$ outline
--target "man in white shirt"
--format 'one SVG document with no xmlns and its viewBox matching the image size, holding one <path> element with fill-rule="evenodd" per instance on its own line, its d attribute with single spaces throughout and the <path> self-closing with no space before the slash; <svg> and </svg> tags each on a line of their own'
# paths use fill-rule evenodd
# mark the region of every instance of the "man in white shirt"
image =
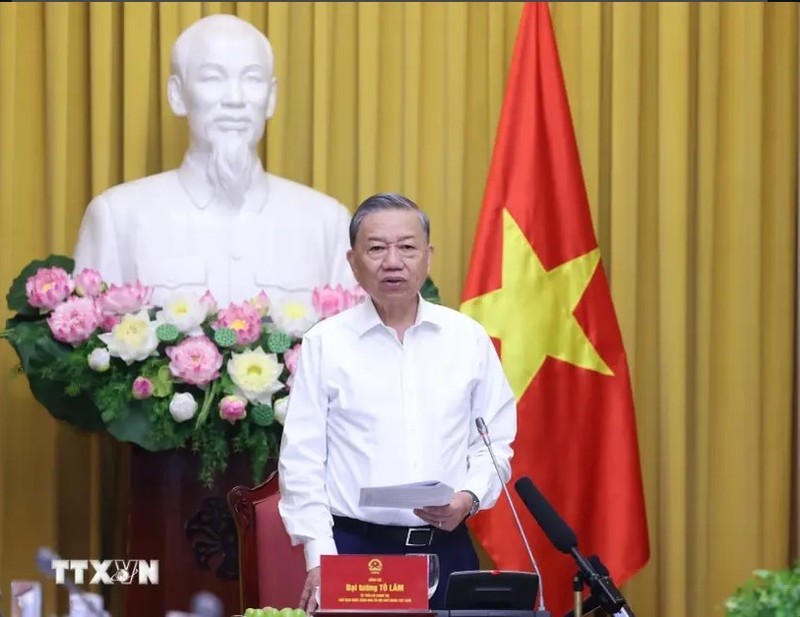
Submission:
<svg viewBox="0 0 800 617">
<path fill-rule="evenodd" d="M 160 304 L 175 291 L 212 292 L 221 307 L 252 298 L 264 290 L 275 305 L 287 298 L 309 301 L 312 289 L 326 284 L 350 287 L 356 284 L 344 257 L 348 246 L 349 211 L 334 199 L 308 187 L 265 172 L 256 149 L 264 133 L 265 123 L 274 113 L 277 87 L 271 46 L 265 36 L 252 25 L 232 15 L 213 15 L 195 22 L 179 36 L 172 50 L 168 98 L 174 114 L 188 117 L 191 143 L 180 168 L 112 187 L 90 202 L 80 229 L 75 253 L 76 271 L 86 267 L 97 269 L 110 284 L 140 282 L 154 288 L 153 302 Z"/>
<path fill-rule="evenodd" d="M 477 569 L 479 563 L 463 520 L 481 508 L 493 507 L 502 489 L 488 451 L 475 428 L 475 418 L 483 417 L 489 428 L 504 483 L 510 478 L 511 443 L 516 433 L 516 402 L 490 338 L 478 323 L 457 311 L 423 301 L 419 293 L 428 273 L 432 254 L 428 217 L 411 201 L 399 195 L 385 194 L 370 197 L 361 204 L 350 222 L 348 259 L 355 277 L 370 297 L 364 303 L 319 323 L 304 336 L 285 422 L 279 464 L 281 493 L 280 512 L 293 544 L 303 543 L 308 574 L 299 607 L 309 610 L 316 609 L 315 589 L 318 585 L 321 554 L 376 554 L 437 553 L 440 561 L 440 582 L 430 606 L 441 609 L 450 572 Z M 414 510 L 363 508 L 358 505 L 360 488 L 431 480 L 444 482 L 457 490 L 449 505 Z"/>
</svg>

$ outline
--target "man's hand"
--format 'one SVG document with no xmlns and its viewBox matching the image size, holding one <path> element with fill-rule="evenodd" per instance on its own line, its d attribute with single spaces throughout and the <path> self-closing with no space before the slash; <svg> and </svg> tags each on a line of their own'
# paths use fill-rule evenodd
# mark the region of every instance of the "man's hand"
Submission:
<svg viewBox="0 0 800 617">
<path fill-rule="evenodd" d="M 431 526 L 439 528 L 446 531 L 451 531 L 457 527 L 464 519 L 467 515 L 472 507 L 472 496 L 468 493 L 462 491 L 455 493 L 449 505 L 445 506 L 431 506 L 420 509 L 415 509 L 414 513 Z"/>
<path fill-rule="evenodd" d="M 306 580 L 302 591 L 298 608 L 305 610 L 307 614 L 312 614 L 318 609 L 317 594 L 320 584 L 320 567 L 318 566 L 308 571 Z"/>
</svg>

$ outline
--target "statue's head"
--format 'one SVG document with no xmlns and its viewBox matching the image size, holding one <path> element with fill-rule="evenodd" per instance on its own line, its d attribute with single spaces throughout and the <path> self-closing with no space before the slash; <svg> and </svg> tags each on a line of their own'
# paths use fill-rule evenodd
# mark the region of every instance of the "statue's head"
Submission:
<svg viewBox="0 0 800 617">
<path fill-rule="evenodd" d="M 168 87 L 169 102 L 176 116 L 187 116 L 193 140 L 197 146 L 210 146 L 214 141 L 235 135 L 245 139 L 253 148 L 263 136 L 265 122 L 273 115 L 275 104 L 276 82 L 273 72 L 273 53 L 268 39 L 253 25 L 235 16 L 220 14 L 206 17 L 196 22 L 183 31 L 174 44 L 171 57 L 171 74 Z"/>
<path fill-rule="evenodd" d="M 207 152 L 220 164 L 213 165 L 225 175 L 240 175 L 248 169 L 258 144 L 264 133 L 265 122 L 273 115 L 277 86 L 273 71 L 274 66 L 272 48 L 267 38 L 251 24 L 235 16 L 220 14 L 200 19 L 182 32 L 174 44 L 171 57 L 171 74 L 168 85 L 169 102 L 174 113 L 188 118 L 192 149 Z"/>
</svg>

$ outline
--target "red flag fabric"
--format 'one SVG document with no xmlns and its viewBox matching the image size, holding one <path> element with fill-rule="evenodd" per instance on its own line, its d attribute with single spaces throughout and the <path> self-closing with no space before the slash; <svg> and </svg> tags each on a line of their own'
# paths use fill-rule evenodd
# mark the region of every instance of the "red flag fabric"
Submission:
<svg viewBox="0 0 800 617">
<path fill-rule="evenodd" d="M 576 533 L 583 555 L 598 554 L 619 586 L 649 560 L 649 545 L 632 394 L 626 357 L 592 222 L 548 5 L 544 2 L 524 5 L 461 308 L 484 325 L 493 338 L 518 401 L 518 430 L 512 463 L 512 483 L 524 475 L 530 478 Z M 554 549 L 512 490 L 512 494 L 541 571 L 547 609 L 557 616 L 569 610 L 572 601 L 571 580 L 577 569 L 573 560 Z M 530 562 L 504 498 L 493 509 L 479 513 L 469 525 L 499 569 L 530 570 Z"/>
</svg>

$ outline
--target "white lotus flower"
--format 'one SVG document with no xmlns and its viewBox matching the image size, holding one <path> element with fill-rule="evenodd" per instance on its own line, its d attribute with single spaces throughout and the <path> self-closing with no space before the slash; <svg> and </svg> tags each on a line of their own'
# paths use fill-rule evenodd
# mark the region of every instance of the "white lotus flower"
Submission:
<svg viewBox="0 0 800 617">
<path fill-rule="evenodd" d="M 277 309 L 271 312 L 271 316 L 277 327 L 288 334 L 295 337 L 300 338 L 315 324 L 319 321 L 319 317 L 312 307 L 308 304 L 296 299 L 288 299 L 281 304 Z"/>
<path fill-rule="evenodd" d="M 275 421 L 284 426 L 287 411 L 288 407 L 289 397 L 285 396 L 275 401 L 273 406 L 274 416 Z"/>
<path fill-rule="evenodd" d="M 97 372 L 104 372 L 108 370 L 110 366 L 110 352 L 105 348 L 97 348 L 92 351 L 87 358 L 88 367 Z"/>
<path fill-rule="evenodd" d="M 190 393 L 175 393 L 172 398 L 169 405 L 169 410 L 171 415 L 176 422 L 183 422 L 192 419 L 197 411 L 198 407 L 198 403 Z"/>
<path fill-rule="evenodd" d="M 201 326 L 208 314 L 208 308 L 194 293 L 175 293 L 168 298 L 161 309 L 156 315 L 156 320 L 161 323 L 174 325 L 179 331 L 189 336 L 200 336 L 203 332 Z"/>
<path fill-rule="evenodd" d="M 106 345 L 111 356 L 118 357 L 129 365 L 136 361 L 142 361 L 154 354 L 159 343 L 156 333 L 157 322 L 150 320 L 147 310 L 142 310 L 137 313 L 124 315 L 121 320 L 109 333 L 101 334 L 98 338 Z"/>
<path fill-rule="evenodd" d="M 261 347 L 254 350 L 246 350 L 241 353 L 232 353 L 227 365 L 227 371 L 237 389 L 236 393 L 250 401 L 256 403 L 270 404 L 272 394 L 284 386 L 279 380 L 284 367 L 277 359 L 276 354 L 267 354 Z"/>
</svg>

